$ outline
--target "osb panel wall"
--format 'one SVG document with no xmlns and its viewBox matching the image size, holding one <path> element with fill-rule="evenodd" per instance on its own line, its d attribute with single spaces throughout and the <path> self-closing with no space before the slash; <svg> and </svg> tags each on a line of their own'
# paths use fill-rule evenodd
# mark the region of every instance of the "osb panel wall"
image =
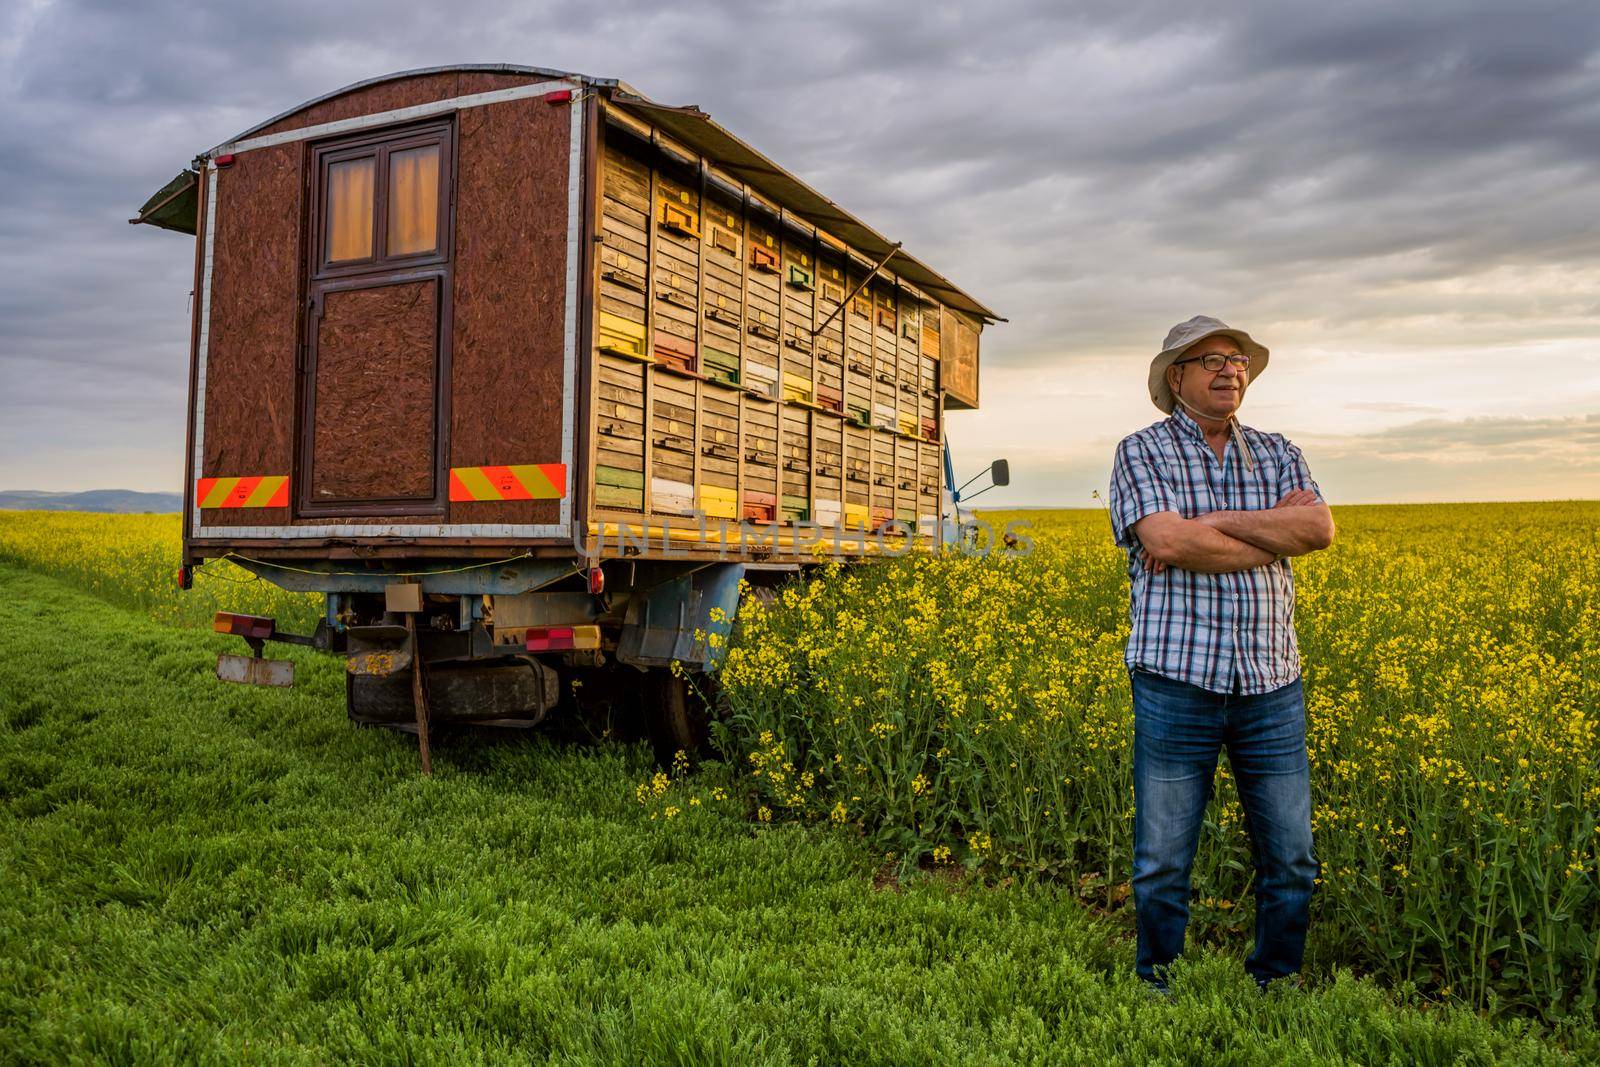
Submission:
<svg viewBox="0 0 1600 1067">
<path fill-rule="evenodd" d="M 559 462 L 566 254 L 566 214 L 570 108 L 528 98 L 459 112 L 453 303 L 452 414 L 448 467 Z M 296 419 L 295 370 L 301 292 L 299 230 L 306 208 L 301 196 L 303 141 L 246 152 L 220 174 L 212 326 L 207 382 L 205 460 L 198 477 L 292 473 Z M 434 75 L 370 87 L 291 116 L 261 132 L 278 131 L 538 80 L 528 76 L 471 73 Z M 559 518 L 559 500 L 451 503 L 446 522 L 552 524 Z M 208 509 L 203 516 L 207 526 L 256 526 L 290 521 L 286 509 Z M 395 515 L 298 519 L 297 524 L 341 523 L 378 526 L 419 520 Z"/>
<path fill-rule="evenodd" d="M 446 72 L 386 82 L 350 92 L 290 115 L 251 135 L 255 137 L 466 95 L 522 85 L 546 79 L 528 75 L 485 72 Z"/>
<path fill-rule="evenodd" d="M 318 327 L 310 497 L 312 504 L 383 499 L 407 499 L 431 504 L 435 494 L 435 384 L 438 344 L 438 281 L 430 280 L 329 292 Z"/>
<path fill-rule="evenodd" d="M 196 477 L 234 477 L 292 474 L 300 265 L 301 171 L 303 144 L 287 144 L 240 154 L 231 166 L 219 171 L 211 285 L 210 330 L 207 352 L 202 466 Z M 288 508 L 204 509 L 203 520 L 207 526 L 271 525 L 288 521 Z"/>
<path fill-rule="evenodd" d="M 505 465 L 560 462 L 570 109 L 530 98 L 460 112 L 453 313 L 451 466 Z M 553 500 L 451 503 L 450 522 L 551 524 L 559 519 L 559 501 Z"/>
</svg>

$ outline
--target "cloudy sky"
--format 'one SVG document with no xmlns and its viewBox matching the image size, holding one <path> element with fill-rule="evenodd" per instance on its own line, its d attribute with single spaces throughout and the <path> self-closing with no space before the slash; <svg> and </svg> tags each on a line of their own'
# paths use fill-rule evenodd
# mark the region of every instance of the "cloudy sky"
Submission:
<svg viewBox="0 0 1600 1067">
<path fill-rule="evenodd" d="M 1533 0 L 1368 2 L 996 2 L 939 11 L 929 4 L 794 3 L 426 4 L 276 2 L 262 5 L 4 0 L 0 23 L 0 489 L 179 489 L 192 239 L 125 222 L 144 199 L 200 151 L 302 100 L 379 73 L 456 62 L 513 62 L 622 78 L 662 102 L 697 105 L 1009 318 L 983 335 L 982 411 L 952 414 L 948 428 L 960 479 L 997 455 L 1010 457 L 1014 483 L 983 498 L 992 503 L 1091 505 L 1117 438 L 1160 417 L 1142 390 L 1148 363 L 1170 324 L 1203 312 L 1246 328 L 1273 350 L 1272 365 L 1247 398 L 1244 421 L 1295 438 L 1333 502 L 1600 497 L 1600 4 Z"/>
</svg>

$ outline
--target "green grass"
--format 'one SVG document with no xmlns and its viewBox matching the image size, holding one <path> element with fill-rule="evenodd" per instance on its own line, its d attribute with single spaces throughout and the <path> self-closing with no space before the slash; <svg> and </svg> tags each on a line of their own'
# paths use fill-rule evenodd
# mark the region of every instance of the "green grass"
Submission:
<svg viewBox="0 0 1600 1067">
<path fill-rule="evenodd" d="M 669 820 L 633 792 L 653 772 L 644 746 L 461 742 L 438 747 L 433 780 L 420 778 L 409 738 L 346 725 L 338 662 L 295 653 L 301 684 L 288 692 L 223 685 L 210 676 L 221 637 L 155 624 L 46 577 L 0 566 L 0 1059 L 8 1062 L 463 1061 L 610 1063 L 1329 1063 L 1559 1062 L 1565 1054 L 1523 1023 L 1492 1024 L 1461 1010 L 1422 1010 L 1346 974 L 1312 989 L 1258 996 L 1233 955 L 1198 953 L 1171 1003 L 1148 1000 L 1131 974 L 1132 947 L 1121 924 L 1096 919 L 1065 892 L 1043 886 L 988 888 L 917 879 L 900 892 L 872 888 L 879 857 L 838 831 L 751 823 L 734 804 L 700 804 Z M 1568 1034 L 1578 1058 L 1600 1055 L 1591 1033 Z"/>
</svg>

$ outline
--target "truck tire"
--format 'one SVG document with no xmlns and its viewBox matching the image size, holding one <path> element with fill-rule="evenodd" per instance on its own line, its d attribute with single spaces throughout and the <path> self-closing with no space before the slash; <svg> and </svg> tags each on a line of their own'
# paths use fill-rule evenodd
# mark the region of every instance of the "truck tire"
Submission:
<svg viewBox="0 0 1600 1067">
<path fill-rule="evenodd" d="M 688 679 L 673 675 L 669 670 L 657 669 L 646 672 L 643 689 L 645 718 L 657 760 L 663 767 L 670 766 L 676 753 L 684 750 L 692 760 L 702 754 L 709 744 L 710 711 Z M 700 674 L 694 681 L 704 690 L 708 684 L 708 677 Z"/>
</svg>

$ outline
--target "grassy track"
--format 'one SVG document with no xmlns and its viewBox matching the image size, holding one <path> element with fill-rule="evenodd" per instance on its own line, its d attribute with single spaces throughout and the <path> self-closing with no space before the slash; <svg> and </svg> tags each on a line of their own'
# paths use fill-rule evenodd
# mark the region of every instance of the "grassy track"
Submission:
<svg viewBox="0 0 1600 1067">
<path fill-rule="evenodd" d="M 793 825 L 756 826 L 729 808 L 702 803 L 667 821 L 634 800 L 634 784 L 651 773 L 643 747 L 464 743 L 441 748 L 433 781 L 420 779 L 406 738 L 345 725 L 338 663 L 299 655 L 300 685 L 288 693 L 220 685 L 209 676 L 220 638 L 157 624 L 45 577 L 0 566 L 0 1061 L 459 1061 L 645 1063 L 1335 1063 L 1559 1062 L 1563 1055 L 1513 1023 L 1493 1025 L 1463 1011 L 1419 1011 L 1346 976 L 1308 992 L 1259 997 L 1234 960 L 1201 954 L 1171 1004 L 1146 999 L 1131 976 L 1131 945 L 1066 895 L 1047 888 L 959 889 L 922 881 L 899 893 L 871 889 L 875 855 L 839 833 Z M 1600 1055 L 1584 1035 L 1578 1057 Z"/>
</svg>

